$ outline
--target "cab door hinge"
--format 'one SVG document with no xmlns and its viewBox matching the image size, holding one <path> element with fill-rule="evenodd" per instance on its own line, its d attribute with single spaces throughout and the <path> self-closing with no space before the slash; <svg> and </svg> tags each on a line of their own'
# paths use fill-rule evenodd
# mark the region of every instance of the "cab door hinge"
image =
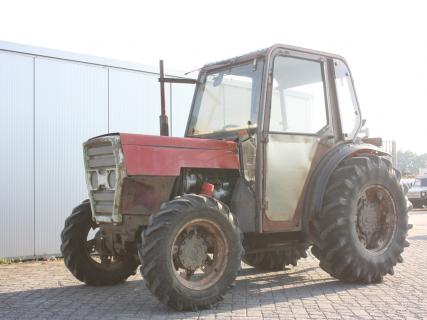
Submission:
<svg viewBox="0 0 427 320">
<path fill-rule="evenodd" d="M 260 142 L 263 143 L 268 143 L 269 141 L 269 136 L 267 135 L 263 135 Z"/>
<path fill-rule="evenodd" d="M 267 209 L 268 211 L 268 205 L 269 203 L 267 199 L 263 201 L 262 206 L 262 210 L 266 211 Z"/>
</svg>

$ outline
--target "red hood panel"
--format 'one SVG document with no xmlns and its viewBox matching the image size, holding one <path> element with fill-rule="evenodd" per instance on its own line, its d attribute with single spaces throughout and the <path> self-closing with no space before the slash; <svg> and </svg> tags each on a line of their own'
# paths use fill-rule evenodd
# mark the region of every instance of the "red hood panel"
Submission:
<svg viewBox="0 0 427 320">
<path fill-rule="evenodd" d="M 236 142 L 206 139 L 186 138 L 130 134 L 121 133 L 120 137 L 128 175 L 176 176 L 179 176 L 181 168 L 198 168 L 239 169 L 239 164 L 237 146 Z"/>
</svg>

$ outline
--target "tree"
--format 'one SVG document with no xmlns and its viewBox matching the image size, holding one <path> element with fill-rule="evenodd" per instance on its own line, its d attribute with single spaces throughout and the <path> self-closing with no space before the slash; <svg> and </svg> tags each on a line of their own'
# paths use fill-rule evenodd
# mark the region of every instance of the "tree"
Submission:
<svg viewBox="0 0 427 320">
<path fill-rule="evenodd" d="M 399 150 L 397 153 L 397 162 L 396 167 L 401 171 L 403 175 L 416 175 L 419 171 L 420 168 L 427 168 L 427 153 L 419 155 L 409 150 L 405 151 Z"/>
</svg>

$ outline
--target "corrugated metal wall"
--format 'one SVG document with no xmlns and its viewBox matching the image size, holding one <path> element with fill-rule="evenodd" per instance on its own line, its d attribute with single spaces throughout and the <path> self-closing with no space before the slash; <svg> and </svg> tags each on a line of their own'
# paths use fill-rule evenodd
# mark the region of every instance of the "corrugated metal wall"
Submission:
<svg viewBox="0 0 427 320">
<path fill-rule="evenodd" d="M 64 221 L 74 206 L 87 197 L 82 157 L 82 142 L 93 136 L 109 132 L 128 132 L 158 134 L 160 101 L 157 74 L 147 72 L 39 56 L 0 51 L 0 132 L 1 136 L 0 181 L 0 257 L 23 257 L 59 254 L 60 234 Z M 172 135 L 183 136 L 194 88 L 192 85 L 169 85 L 167 101 L 172 104 Z"/>
<path fill-rule="evenodd" d="M 24 256 L 33 254 L 34 250 L 34 172 L 33 151 L 34 145 L 33 108 L 34 104 L 33 99 L 33 58 L 21 55 L 4 53 L 0 53 L 0 108 L 1 112 L 0 121 L 1 150 L 0 157 L 0 256 Z"/>
</svg>

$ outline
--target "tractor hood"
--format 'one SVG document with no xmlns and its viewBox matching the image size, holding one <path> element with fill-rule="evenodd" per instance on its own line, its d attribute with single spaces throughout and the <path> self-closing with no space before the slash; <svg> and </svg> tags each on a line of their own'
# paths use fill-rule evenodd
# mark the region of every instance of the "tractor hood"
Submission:
<svg viewBox="0 0 427 320">
<path fill-rule="evenodd" d="M 179 176 L 182 168 L 239 169 L 239 162 L 237 144 L 231 141 L 191 138 L 183 138 L 164 136 L 158 136 L 120 133 L 120 141 L 124 158 L 125 166 L 128 176 Z"/>
</svg>

